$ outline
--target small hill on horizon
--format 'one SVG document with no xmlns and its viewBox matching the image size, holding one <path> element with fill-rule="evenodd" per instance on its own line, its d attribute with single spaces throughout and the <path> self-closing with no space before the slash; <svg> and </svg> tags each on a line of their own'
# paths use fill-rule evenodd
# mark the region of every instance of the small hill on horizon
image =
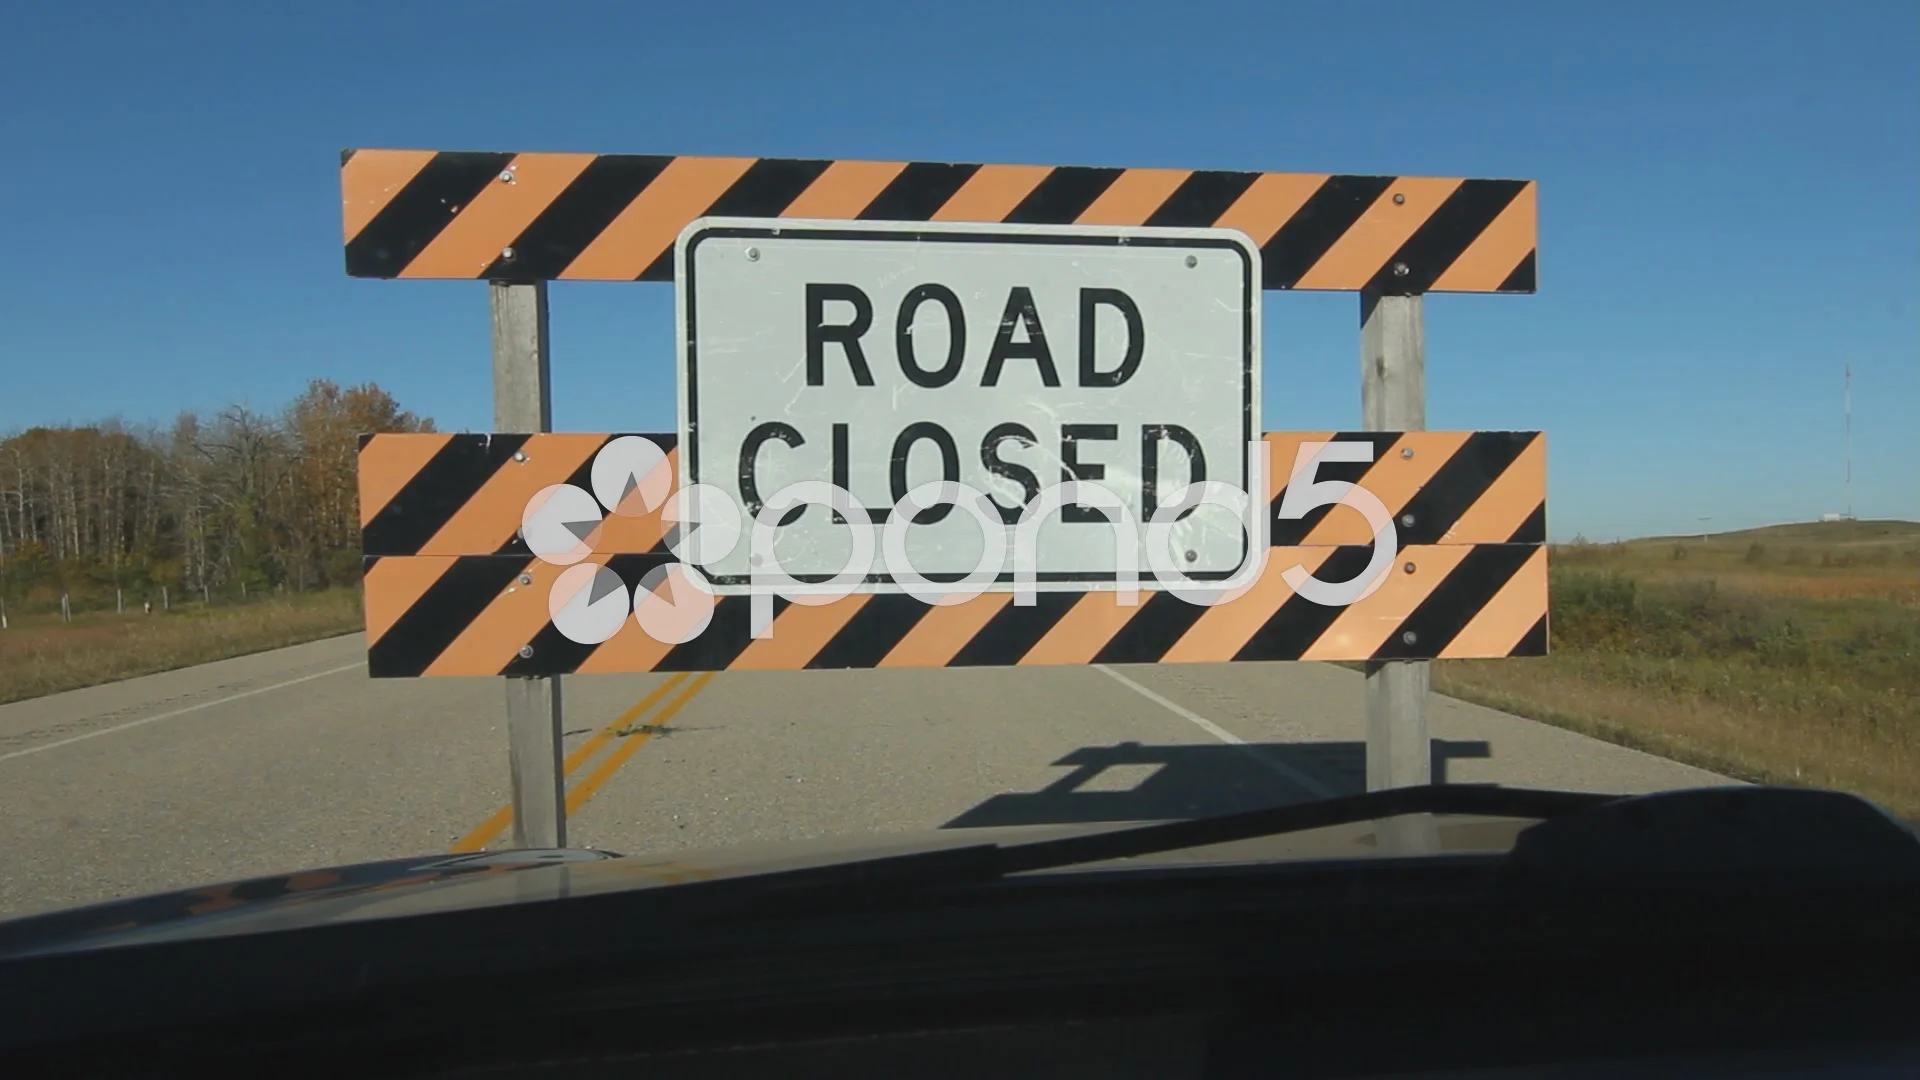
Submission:
<svg viewBox="0 0 1920 1080">
<path fill-rule="evenodd" d="M 1898 546 L 1920 542 L 1920 522 L 1900 519 L 1797 522 L 1755 527 L 1731 531 L 1706 533 L 1704 542 L 1710 544 L 1766 543 L 1808 545 L 1820 547 L 1851 548 Z M 1625 546 L 1668 545 L 1676 543 L 1702 543 L 1702 533 L 1637 538 L 1621 541 Z"/>
</svg>

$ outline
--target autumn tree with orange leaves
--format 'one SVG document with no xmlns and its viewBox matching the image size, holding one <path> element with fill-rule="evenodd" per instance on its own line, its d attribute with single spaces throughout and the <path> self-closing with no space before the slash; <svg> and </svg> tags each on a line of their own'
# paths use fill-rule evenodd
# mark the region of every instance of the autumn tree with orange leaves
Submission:
<svg viewBox="0 0 1920 1080">
<path fill-rule="evenodd" d="M 277 415 L 234 406 L 209 417 L 183 414 L 168 428 L 135 428 L 117 419 L 81 426 L 38 427 L 0 439 L 0 596 L 19 604 L 90 592 L 220 589 L 316 588 L 358 582 L 360 563 L 355 462 L 359 436 L 364 433 L 432 431 L 432 422 L 405 410 L 376 384 L 348 387 L 318 379 Z"/>
</svg>

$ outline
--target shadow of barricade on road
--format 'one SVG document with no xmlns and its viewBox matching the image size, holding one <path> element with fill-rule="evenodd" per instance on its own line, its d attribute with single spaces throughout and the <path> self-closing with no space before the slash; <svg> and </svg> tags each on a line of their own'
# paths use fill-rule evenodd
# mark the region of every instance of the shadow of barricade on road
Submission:
<svg viewBox="0 0 1920 1080">
<path fill-rule="evenodd" d="M 996 794 L 943 825 L 944 829 L 1196 818 L 1312 801 L 1330 795 L 1356 794 L 1365 791 L 1365 743 L 1355 742 L 1148 745 L 1130 742 L 1107 746 L 1081 747 L 1052 763 L 1073 770 L 1039 791 Z M 1434 782 L 1446 783 L 1448 761 L 1492 757 L 1488 742 L 1432 740 Z M 1294 779 L 1302 776 L 1321 788 L 1318 792 Z"/>
</svg>

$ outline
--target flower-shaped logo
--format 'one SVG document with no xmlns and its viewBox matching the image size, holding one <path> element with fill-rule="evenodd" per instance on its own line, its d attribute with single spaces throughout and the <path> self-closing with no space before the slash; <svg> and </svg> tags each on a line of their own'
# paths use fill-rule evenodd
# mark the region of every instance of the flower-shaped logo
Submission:
<svg viewBox="0 0 1920 1080">
<path fill-rule="evenodd" d="M 698 636 L 710 622 L 715 596 L 695 563 L 715 557 L 706 551 L 717 544 L 730 549 L 738 534 L 737 511 L 727 497 L 711 488 L 674 489 L 671 461 L 655 442 L 636 435 L 613 439 L 596 454 L 590 472 L 591 492 L 571 484 L 550 485 L 533 494 L 523 510 L 521 536 L 531 553 L 548 564 L 564 567 L 549 589 L 548 608 L 554 627 L 569 640 L 588 645 L 602 644 L 619 632 L 630 614 L 648 636 L 667 644 L 681 644 Z M 588 562 L 597 545 L 612 539 L 618 551 L 618 534 L 631 528 L 636 536 L 652 532 L 638 520 L 656 515 L 669 548 L 682 562 L 653 565 L 631 593 L 618 572 L 600 561 Z"/>
</svg>

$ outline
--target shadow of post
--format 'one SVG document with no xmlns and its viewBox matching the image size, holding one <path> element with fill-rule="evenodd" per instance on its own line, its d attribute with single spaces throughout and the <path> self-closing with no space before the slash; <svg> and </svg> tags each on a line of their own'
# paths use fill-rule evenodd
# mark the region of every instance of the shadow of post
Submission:
<svg viewBox="0 0 1920 1080">
<path fill-rule="evenodd" d="M 1322 796 L 1287 778 L 1285 772 L 1307 775 L 1337 796 L 1365 791 L 1365 743 L 1356 742 L 1146 745 L 1131 742 L 1116 745 L 1079 748 L 1052 763 L 1072 771 L 1039 791 L 996 794 L 943 825 L 946 829 L 1196 818 L 1312 801 Z M 1447 783 L 1447 762 L 1456 759 L 1488 759 L 1492 752 L 1486 741 L 1436 741 L 1432 742 L 1434 783 Z"/>
<path fill-rule="evenodd" d="M 1490 744 L 1483 740 L 1467 740 L 1455 741 L 1432 739 L 1431 744 L 1432 755 L 1431 764 L 1432 784 L 1449 784 L 1448 763 L 1454 760 L 1486 760 L 1492 757 Z"/>
</svg>

